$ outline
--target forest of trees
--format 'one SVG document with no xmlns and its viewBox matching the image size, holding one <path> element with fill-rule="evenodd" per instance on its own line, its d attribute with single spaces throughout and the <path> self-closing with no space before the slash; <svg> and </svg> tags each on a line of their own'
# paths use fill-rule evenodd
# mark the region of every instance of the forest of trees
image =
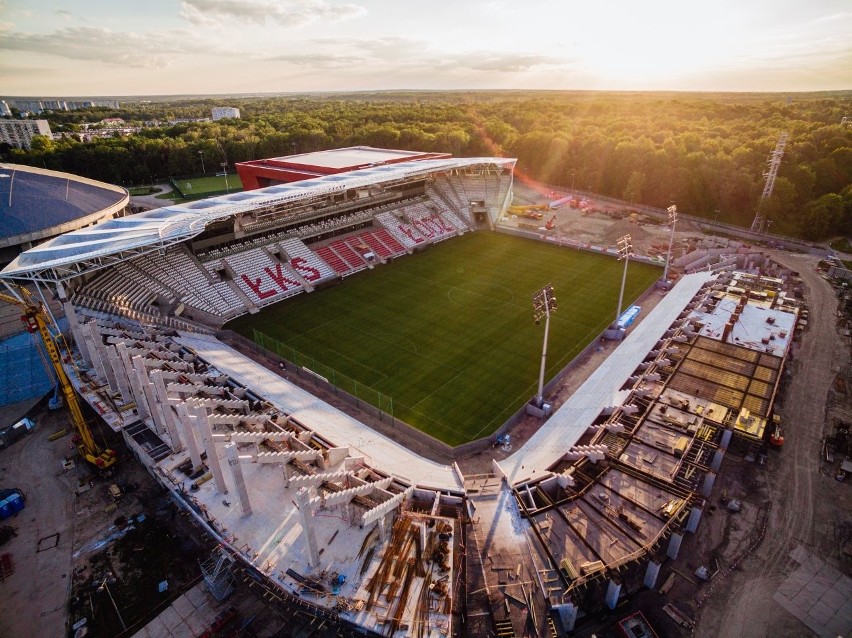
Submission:
<svg viewBox="0 0 852 638">
<path fill-rule="evenodd" d="M 201 173 L 201 150 L 209 168 L 217 163 L 241 161 L 353 145 L 450 152 L 457 156 L 499 155 L 519 158 L 517 171 L 534 179 L 661 207 L 676 203 L 679 211 L 748 227 L 759 205 L 773 224 L 771 231 L 816 240 L 852 233 L 852 128 L 841 123 L 844 115 L 852 115 L 852 93 L 775 95 L 760 94 L 616 93 L 574 92 L 503 92 L 429 93 L 390 92 L 379 93 L 126 102 L 119 110 L 95 109 L 46 115 L 54 132 L 66 132 L 62 140 L 37 139 L 30 150 L 7 149 L 7 161 L 66 171 L 125 186 L 149 183 L 171 176 Z M 225 103 L 241 109 L 242 119 L 145 127 L 137 134 L 79 141 L 79 125 L 119 116 L 130 124 L 209 116 L 211 107 Z M 790 135 L 772 198 L 761 202 L 767 158 L 784 130 Z"/>
</svg>

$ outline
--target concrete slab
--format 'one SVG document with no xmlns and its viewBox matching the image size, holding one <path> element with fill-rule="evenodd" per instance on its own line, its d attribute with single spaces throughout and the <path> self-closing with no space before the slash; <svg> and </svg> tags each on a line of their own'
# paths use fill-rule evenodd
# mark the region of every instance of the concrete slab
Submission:
<svg viewBox="0 0 852 638">
<path fill-rule="evenodd" d="M 185 619 L 189 617 L 193 613 L 195 606 L 191 604 L 186 595 L 183 595 L 173 602 L 171 606 L 180 618 Z"/>
<path fill-rule="evenodd" d="M 808 613 L 809 616 L 815 619 L 818 624 L 823 625 L 827 624 L 831 620 L 834 615 L 833 610 L 829 608 L 826 604 L 821 601 L 817 601 Z"/>
<path fill-rule="evenodd" d="M 810 555 L 808 551 L 801 545 L 799 545 L 791 551 L 789 555 L 795 561 L 800 564 L 804 562 Z"/>
<path fill-rule="evenodd" d="M 161 613 L 158 619 L 165 627 L 171 630 L 180 625 L 183 621 L 182 617 L 177 612 L 171 605 Z"/>
</svg>

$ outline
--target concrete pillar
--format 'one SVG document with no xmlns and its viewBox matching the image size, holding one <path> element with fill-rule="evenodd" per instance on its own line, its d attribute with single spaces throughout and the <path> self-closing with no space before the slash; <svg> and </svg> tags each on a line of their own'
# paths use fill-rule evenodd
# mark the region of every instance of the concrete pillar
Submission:
<svg viewBox="0 0 852 638">
<path fill-rule="evenodd" d="M 186 446 L 189 452 L 193 467 L 193 471 L 199 470 L 202 466 L 202 461 L 196 437 L 195 431 L 197 427 L 197 422 L 194 417 L 188 412 L 186 404 L 182 401 L 178 401 L 174 405 L 178 417 L 176 424 L 182 441 Z"/>
<path fill-rule="evenodd" d="M 144 393 L 136 380 L 136 374 L 131 361 L 129 352 L 124 344 L 120 343 L 116 345 L 116 350 L 125 369 L 125 371 L 130 383 L 130 387 L 136 404 L 136 410 L 141 420 L 146 420 L 150 415 Z"/>
<path fill-rule="evenodd" d="M 90 358 L 86 347 L 83 341 L 83 335 L 81 329 L 81 325 L 75 309 L 71 302 L 65 301 L 63 304 L 65 314 L 68 319 L 70 329 L 78 349 L 84 361 L 86 367 L 92 368 L 92 362 Z"/>
<path fill-rule="evenodd" d="M 564 632 L 573 632 L 576 621 L 578 610 L 577 606 L 570 602 L 552 606 L 557 613 Z"/>
<path fill-rule="evenodd" d="M 349 455 L 349 447 L 337 447 L 327 449 L 327 460 L 323 462 L 325 466 L 333 468 L 343 462 Z"/>
<path fill-rule="evenodd" d="M 645 587 L 652 589 L 655 587 L 661 565 L 654 561 L 649 561 L 647 566 L 643 583 Z"/>
<path fill-rule="evenodd" d="M 702 494 L 705 498 L 709 498 L 716 478 L 716 474 L 712 472 L 708 472 L 705 476 L 702 488 Z"/>
<path fill-rule="evenodd" d="M 697 506 L 692 506 L 690 513 L 685 529 L 689 532 L 693 533 L 696 531 L 702 515 L 702 509 Z"/>
<path fill-rule="evenodd" d="M 176 428 L 176 421 L 174 413 L 171 407 L 161 370 L 152 370 L 150 376 L 157 403 L 163 414 L 165 428 L 172 442 L 172 450 L 178 451 L 182 448 L 180 438 Z"/>
<path fill-rule="evenodd" d="M 113 370 L 121 397 L 124 404 L 132 403 L 134 399 L 126 373 L 126 371 L 116 350 L 114 347 L 108 347 L 107 350 L 109 364 Z"/>
<path fill-rule="evenodd" d="M 380 539 L 385 540 L 387 537 L 387 524 L 386 517 L 380 517 L 377 522 L 377 527 L 379 534 Z"/>
<path fill-rule="evenodd" d="M 93 324 L 91 328 L 93 338 L 92 342 L 98 355 L 98 357 L 104 370 L 105 375 L 111 394 L 118 391 L 117 381 L 108 356 L 108 347 L 104 344 L 101 335 Z"/>
<path fill-rule="evenodd" d="M 613 579 L 610 579 L 605 597 L 605 601 L 608 608 L 613 609 L 617 606 L 621 588 L 621 583 Z"/>
<path fill-rule="evenodd" d="M 296 494 L 296 501 L 301 516 L 301 520 L 308 550 L 308 562 L 309 566 L 314 567 L 318 565 L 319 561 L 319 554 L 317 545 L 316 532 L 314 528 L 313 515 L 313 507 L 310 503 L 311 495 L 311 490 L 304 487 L 298 490 Z"/>
<path fill-rule="evenodd" d="M 711 468 L 714 472 L 718 473 L 719 470 L 724 457 L 725 451 L 721 449 L 717 449 L 714 453 L 713 458 L 711 462 Z"/>
<path fill-rule="evenodd" d="M 135 356 L 132 361 L 136 376 L 137 381 L 146 401 L 147 408 L 154 426 L 155 431 L 160 434 L 166 430 L 163 426 L 163 418 L 158 406 L 148 376 L 142 356 Z"/>
<path fill-rule="evenodd" d="M 721 441 L 720 447 L 727 449 L 729 446 L 732 436 L 732 429 L 727 429 L 723 431 Z"/>
<path fill-rule="evenodd" d="M 103 364 L 94 343 L 94 339 L 100 339 L 100 335 L 93 321 L 81 326 L 85 346 L 88 350 L 89 356 L 97 376 L 102 380 L 106 380 L 106 375 Z"/>
<path fill-rule="evenodd" d="M 683 533 L 674 533 L 671 535 L 666 555 L 674 561 L 677 557 L 681 543 L 683 539 Z"/>
<path fill-rule="evenodd" d="M 232 476 L 243 516 L 250 516 L 252 513 L 252 509 L 243 473 L 238 454 L 237 444 L 233 442 L 229 442 L 224 447 L 229 467 L 231 468 Z"/>
<path fill-rule="evenodd" d="M 198 405 L 194 405 L 190 407 L 190 413 L 196 417 L 196 422 L 201 432 L 202 441 L 207 454 L 207 464 L 213 474 L 214 482 L 218 491 L 222 494 L 227 494 L 228 492 L 212 434 L 212 429 L 209 422 L 206 409 L 202 406 Z"/>
</svg>

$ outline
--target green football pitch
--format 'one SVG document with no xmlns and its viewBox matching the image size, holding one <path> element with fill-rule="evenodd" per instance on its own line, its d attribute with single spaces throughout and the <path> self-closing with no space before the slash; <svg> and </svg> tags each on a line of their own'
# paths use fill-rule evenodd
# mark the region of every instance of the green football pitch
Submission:
<svg viewBox="0 0 852 638">
<path fill-rule="evenodd" d="M 624 263 L 613 258 L 491 232 L 476 232 L 443 242 L 419 254 L 404 257 L 347 278 L 339 285 L 297 297 L 233 321 L 227 326 L 298 363 L 436 438 L 455 446 L 490 434 L 536 394 L 544 326 L 533 323 L 532 295 L 549 282 L 553 285 L 559 308 L 551 318 L 546 379 L 552 378 L 614 320 Z M 630 261 L 624 303 L 625 308 L 661 276 L 659 267 Z"/>
<path fill-rule="evenodd" d="M 176 179 L 175 183 L 184 194 L 188 197 L 204 195 L 208 193 L 225 193 L 227 190 L 231 192 L 237 192 L 242 190 L 242 184 L 238 175 L 233 172 L 226 177 L 222 175 L 199 177 L 188 179 Z"/>
</svg>

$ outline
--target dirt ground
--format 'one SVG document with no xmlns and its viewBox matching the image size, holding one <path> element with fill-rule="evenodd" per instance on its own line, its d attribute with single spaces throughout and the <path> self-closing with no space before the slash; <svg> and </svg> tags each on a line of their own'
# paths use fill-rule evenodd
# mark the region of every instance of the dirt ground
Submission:
<svg viewBox="0 0 852 638">
<path fill-rule="evenodd" d="M 630 234 L 634 253 L 646 256 L 655 256 L 665 258 L 670 240 L 670 227 L 662 221 L 643 215 L 630 219 L 630 206 L 620 206 L 601 201 L 591 200 L 589 206 L 600 212 L 583 214 L 579 209 L 573 209 L 567 205 L 552 211 L 544 211 L 542 220 L 531 223 L 543 226 L 555 215 L 554 228 L 550 233 L 557 238 L 563 237 L 606 248 L 615 248 L 620 237 Z M 683 218 L 676 222 L 672 253 L 674 259 L 691 250 L 700 241 L 708 239 L 697 226 Z M 515 181 L 513 188 L 515 197 L 513 203 L 517 205 L 548 203 L 552 199 L 542 196 L 539 190 Z M 508 222 L 509 226 L 531 221 L 509 215 Z"/>
<path fill-rule="evenodd" d="M 836 323 L 836 298 L 831 286 L 813 270 L 816 259 L 790 254 L 774 254 L 776 260 L 800 272 L 804 281 L 806 300 L 810 308 L 809 328 L 793 352 L 792 373 L 786 394 L 781 397 L 781 413 L 784 425 L 785 446 L 771 456 L 764 472 L 752 466 L 748 471 L 759 488 L 751 492 L 749 481 L 744 481 L 740 490 L 757 513 L 750 522 L 746 519 L 737 522 L 742 539 L 723 539 L 719 546 L 730 558 L 744 552 L 748 557 L 718 587 L 698 599 L 704 603 L 696 635 L 789 636 L 811 635 L 810 630 L 771 599 L 785 575 L 796 567 L 790 553 L 801 544 L 811 553 L 848 574 L 852 573 L 850 540 L 838 537 L 837 532 L 852 523 L 852 496 L 849 483 L 837 483 L 821 458 L 822 441 L 837 414 L 850 413 L 849 396 L 838 396 L 834 389 L 834 379 L 849 366 L 849 342 L 838 334 Z M 749 555 L 747 545 L 759 541 L 762 533 L 762 541 Z"/>
<path fill-rule="evenodd" d="M 203 542 L 191 540 L 198 532 L 180 516 L 142 465 L 130 458 L 120 458 L 112 477 L 98 477 L 85 464 L 63 470 L 63 459 L 75 455 L 70 434 L 51 442 L 48 436 L 69 426 L 66 410 L 53 412 L 45 409 L 34 415 L 37 426 L 33 433 L 0 452 L 0 487 L 21 489 L 27 504 L 17 515 L 1 523 L 12 527 L 16 535 L 0 547 L 0 554 L 9 554 L 15 571 L 0 583 L 0 637 L 48 638 L 67 635 L 66 625 L 86 616 L 89 636 L 116 636 L 122 633 L 122 622 L 131 630 L 160 604 L 167 602 L 200 576 L 197 562 Z M 116 502 L 109 493 L 108 487 L 117 482 L 129 490 Z M 170 587 L 161 595 L 157 590 L 157 584 L 165 579 Z M 120 619 L 109 598 L 122 610 Z M 98 587 L 105 579 L 109 589 Z"/>
</svg>

